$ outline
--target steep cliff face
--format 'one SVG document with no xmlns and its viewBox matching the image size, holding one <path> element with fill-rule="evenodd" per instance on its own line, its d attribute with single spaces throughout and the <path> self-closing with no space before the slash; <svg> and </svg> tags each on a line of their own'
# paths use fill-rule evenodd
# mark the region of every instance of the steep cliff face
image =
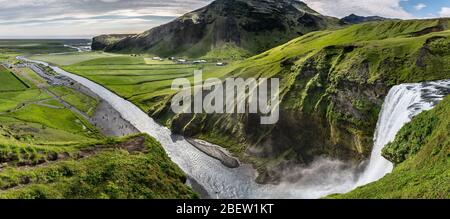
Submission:
<svg viewBox="0 0 450 219">
<path fill-rule="evenodd" d="M 133 34 L 110 34 L 108 35 L 101 35 L 93 38 L 92 41 L 91 49 L 94 50 L 103 50 L 107 47 L 127 37 L 133 36 Z"/>
<path fill-rule="evenodd" d="M 259 115 L 245 114 L 185 114 L 175 115 L 169 110 L 170 96 L 155 106 L 150 114 L 172 128 L 175 132 L 208 140 L 228 148 L 243 159 L 253 162 L 263 172 L 259 179 L 266 182 L 276 180 L 279 169 L 294 164 L 306 164 L 312 161 L 315 157 L 324 155 L 330 157 L 347 160 L 360 161 L 369 156 L 373 143 L 373 135 L 381 106 L 390 87 L 400 83 L 450 78 L 450 61 L 448 18 L 439 20 L 409 21 L 391 21 L 361 24 L 335 31 L 315 32 L 299 38 L 229 68 L 228 76 L 241 77 L 280 77 L 282 102 L 279 122 L 274 125 L 260 125 Z M 430 29 L 443 31 L 415 34 Z"/>
<path fill-rule="evenodd" d="M 184 55 L 195 57 L 207 55 L 210 51 L 220 50 L 231 45 L 242 53 L 249 54 L 255 54 L 266 50 L 312 31 L 320 30 L 338 25 L 339 19 L 323 16 L 311 9 L 305 3 L 295 0 L 217 0 L 207 6 L 189 13 L 167 24 L 152 29 L 138 35 L 129 37 L 107 47 L 105 51 L 116 52 L 142 52 L 151 53 L 163 56 Z"/>
</svg>

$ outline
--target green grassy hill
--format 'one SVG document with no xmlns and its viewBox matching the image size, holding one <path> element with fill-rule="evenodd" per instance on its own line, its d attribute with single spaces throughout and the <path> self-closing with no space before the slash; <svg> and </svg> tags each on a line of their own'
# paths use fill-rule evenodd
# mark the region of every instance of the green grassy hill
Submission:
<svg viewBox="0 0 450 219">
<path fill-rule="evenodd" d="M 408 124 L 401 129 L 395 140 L 384 148 L 383 155 L 392 162 L 396 164 L 394 171 L 378 181 L 359 188 L 347 194 L 330 196 L 333 198 L 425 198 L 436 199 L 434 198 L 446 199 L 450 198 L 450 116 L 450 97 L 448 97 L 440 103 L 431 111 L 424 112 L 416 117 Z"/>
</svg>

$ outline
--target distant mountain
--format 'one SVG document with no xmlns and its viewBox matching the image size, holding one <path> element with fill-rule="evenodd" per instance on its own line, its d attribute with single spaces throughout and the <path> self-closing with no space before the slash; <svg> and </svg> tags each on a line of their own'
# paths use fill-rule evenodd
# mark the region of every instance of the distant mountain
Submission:
<svg viewBox="0 0 450 219">
<path fill-rule="evenodd" d="M 391 19 L 377 16 L 367 16 L 369 17 L 360 16 L 353 14 L 350 15 L 345 17 L 341 19 L 341 23 L 346 24 L 357 24 L 366 22 L 379 21 L 389 20 Z"/>
<path fill-rule="evenodd" d="M 255 54 L 284 43 L 294 38 L 310 32 L 338 26 L 339 19 L 322 15 L 308 7 L 305 3 L 297 0 L 216 0 L 207 6 L 186 14 L 167 24 L 159 26 L 140 34 L 127 37 L 111 45 L 107 45 L 105 50 L 111 52 L 150 53 L 163 56 L 183 55 L 193 57 L 206 56 L 204 55 L 218 56 L 230 54 Z"/>
<path fill-rule="evenodd" d="M 134 35 L 136 34 L 110 34 L 108 35 L 101 35 L 93 38 L 92 43 L 92 47 L 91 45 L 92 50 L 102 50 L 111 45 L 127 37 L 129 37 Z"/>
</svg>

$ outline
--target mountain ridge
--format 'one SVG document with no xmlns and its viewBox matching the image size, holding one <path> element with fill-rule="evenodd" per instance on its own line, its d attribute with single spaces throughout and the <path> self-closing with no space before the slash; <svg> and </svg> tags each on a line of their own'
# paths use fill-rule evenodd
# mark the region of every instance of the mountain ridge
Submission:
<svg viewBox="0 0 450 219">
<path fill-rule="evenodd" d="M 367 22 L 380 21 L 391 20 L 393 19 L 376 16 L 360 16 L 355 14 L 351 14 L 341 19 L 341 22 L 344 24 L 357 24 Z"/>
<path fill-rule="evenodd" d="M 271 0 L 217 0 L 206 6 L 188 13 L 170 22 L 151 29 L 142 33 L 124 38 L 105 47 L 105 51 L 110 52 L 141 53 L 150 53 L 166 57 L 174 55 L 196 57 L 205 56 L 211 51 L 223 49 L 224 47 L 242 49 L 242 53 L 256 54 L 284 43 L 294 38 L 310 32 L 339 26 L 339 19 L 322 15 L 310 8 L 303 2 L 295 0 L 283 0 L 279 1 Z"/>
</svg>

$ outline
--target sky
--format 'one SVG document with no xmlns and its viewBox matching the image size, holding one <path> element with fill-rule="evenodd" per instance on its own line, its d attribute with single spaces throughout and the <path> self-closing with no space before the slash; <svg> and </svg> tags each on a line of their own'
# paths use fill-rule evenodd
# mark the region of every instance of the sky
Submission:
<svg viewBox="0 0 450 219">
<path fill-rule="evenodd" d="M 209 4 L 213 0 L 0 0 L 0 38 L 90 38 L 97 35 L 111 33 L 139 33 L 154 27 L 168 22 L 185 13 Z M 365 16 L 375 15 L 393 18 L 411 19 L 416 18 L 450 17 L 450 0 L 304 0 L 310 7 L 325 15 L 343 17 L 352 13 Z"/>
</svg>

